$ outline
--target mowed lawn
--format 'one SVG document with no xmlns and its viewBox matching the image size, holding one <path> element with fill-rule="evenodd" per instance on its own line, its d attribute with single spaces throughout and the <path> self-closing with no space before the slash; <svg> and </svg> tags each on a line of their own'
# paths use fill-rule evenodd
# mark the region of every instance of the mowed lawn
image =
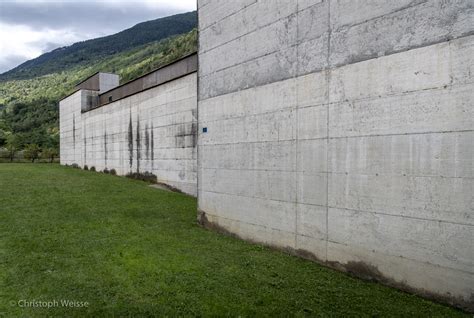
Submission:
<svg viewBox="0 0 474 318">
<path fill-rule="evenodd" d="M 151 188 L 146 183 L 119 177 L 49 164 L 0 164 L 0 317 L 87 316 L 131 316 L 337 316 L 430 316 L 453 317 L 465 315 L 458 310 L 374 283 L 359 280 L 308 261 L 260 246 L 254 245 L 201 228 L 196 222 L 196 199 L 187 196 Z M 69 300 L 89 303 L 88 307 L 72 308 L 59 305 L 51 308 L 20 307 L 21 300 L 54 301 Z"/>
</svg>

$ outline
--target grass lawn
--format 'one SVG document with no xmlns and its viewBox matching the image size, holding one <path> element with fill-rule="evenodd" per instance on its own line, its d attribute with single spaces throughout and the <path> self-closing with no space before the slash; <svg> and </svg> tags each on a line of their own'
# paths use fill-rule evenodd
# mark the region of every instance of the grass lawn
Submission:
<svg viewBox="0 0 474 318">
<path fill-rule="evenodd" d="M 308 261 L 212 232 L 198 226 L 196 222 L 196 199 L 187 196 L 151 188 L 143 182 L 55 165 L 41 164 L 0 164 L 0 317 L 69 316 L 223 316 L 289 316 L 433 316 L 456 317 L 465 314 L 452 308 L 377 284 L 356 279 Z M 51 301 L 57 300 L 59 304 L 52 308 L 24 307 L 24 300 Z M 88 307 L 69 308 L 61 306 L 61 299 L 89 303 Z"/>
</svg>

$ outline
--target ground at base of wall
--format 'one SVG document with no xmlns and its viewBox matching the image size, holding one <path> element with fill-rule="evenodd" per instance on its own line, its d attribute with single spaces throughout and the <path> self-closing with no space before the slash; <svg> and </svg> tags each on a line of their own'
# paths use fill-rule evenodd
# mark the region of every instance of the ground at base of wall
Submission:
<svg viewBox="0 0 474 318">
<path fill-rule="evenodd" d="M 251 244 L 204 229 L 196 223 L 196 200 L 189 196 L 151 188 L 145 182 L 56 165 L 0 164 L 0 234 L 1 257 L 0 268 L 0 316 L 229 316 L 291 316 L 298 315 L 329 316 L 425 316 L 456 317 L 469 316 L 462 312 L 376 283 L 363 281 L 299 258 L 258 245 Z M 51 307 L 25 307 L 25 301 L 58 301 Z M 61 300 L 75 301 L 86 306 L 72 308 L 63 306 Z"/>
<path fill-rule="evenodd" d="M 332 269 L 349 274 L 350 276 L 367 281 L 379 283 L 410 293 L 415 294 L 434 301 L 454 306 L 468 312 L 474 312 L 474 299 L 469 303 L 461 301 L 448 295 L 444 295 L 436 294 L 427 290 L 414 288 L 404 283 L 400 282 L 388 277 L 379 271 L 376 266 L 360 261 L 350 261 L 345 264 L 334 261 L 324 261 L 319 258 L 313 252 L 302 249 L 296 249 L 289 247 L 285 247 L 269 244 L 264 244 L 264 246 L 277 251 L 281 251 L 294 256 L 309 260 Z M 203 227 L 221 234 L 249 242 L 253 244 L 263 244 L 255 240 L 242 237 L 214 221 L 210 221 L 204 211 L 198 209 L 198 214 L 197 221 Z"/>
</svg>

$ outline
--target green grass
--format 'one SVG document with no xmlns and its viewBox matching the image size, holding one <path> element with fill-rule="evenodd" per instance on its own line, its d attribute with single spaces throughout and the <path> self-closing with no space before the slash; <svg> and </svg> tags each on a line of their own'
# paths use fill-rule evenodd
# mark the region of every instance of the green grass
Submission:
<svg viewBox="0 0 474 318">
<path fill-rule="evenodd" d="M 356 279 L 308 261 L 212 232 L 196 225 L 196 200 L 184 195 L 153 189 L 143 182 L 55 165 L 41 164 L 0 164 L 0 317 L 62 316 L 218 316 L 433 316 L 456 317 L 465 314 L 452 308 L 377 284 Z M 88 302 L 88 308 L 19 308 L 18 300 L 36 300 L 49 301 L 63 299 Z"/>
</svg>

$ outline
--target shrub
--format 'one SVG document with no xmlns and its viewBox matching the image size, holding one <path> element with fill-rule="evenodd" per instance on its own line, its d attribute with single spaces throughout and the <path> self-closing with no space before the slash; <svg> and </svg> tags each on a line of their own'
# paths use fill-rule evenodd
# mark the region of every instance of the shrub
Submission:
<svg viewBox="0 0 474 318">
<path fill-rule="evenodd" d="M 73 163 L 71 166 L 71 167 L 76 169 L 80 169 L 79 165 L 77 163 Z"/>
<path fill-rule="evenodd" d="M 132 173 L 132 172 L 127 174 L 126 177 L 132 179 L 140 180 L 152 183 L 157 183 L 157 176 L 150 172 L 146 171 L 147 172 L 139 173 L 141 172 L 136 172 Z"/>
<path fill-rule="evenodd" d="M 111 169 L 110 172 L 111 175 L 117 175 L 117 173 L 115 169 Z"/>
<path fill-rule="evenodd" d="M 96 170 L 97 169 L 93 166 L 90 168 L 90 172 L 91 171 L 95 172 Z"/>
<path fill-rule="evenodd" d="M 47 159 L 48 159 L 50 163 L 53 163 L 55 158 L 58 157 L 58 150 L 54 148 L 47 148 L 43 150 L 41 154 L 42 158 Z"/>
<path fill-rule="evenodd" d="M 102 172 L 106 174 L 109 174 L 109 171 L 106 167 Z"/>
<path fill-rule="evenodd" d="M 24 158 L 30 160 L 34 163 L 35 160 L 39 158 L 40 152 L 41 151 L 40 147 L 36 144 L 29 144 L 25 147 L 24 154 Z"/>
<path fill-rule="evenodd" d="M 87 171 L 89 170 L 88 166 L 86 165 L 84 165 L 83 169 Z"/>
</svg>

